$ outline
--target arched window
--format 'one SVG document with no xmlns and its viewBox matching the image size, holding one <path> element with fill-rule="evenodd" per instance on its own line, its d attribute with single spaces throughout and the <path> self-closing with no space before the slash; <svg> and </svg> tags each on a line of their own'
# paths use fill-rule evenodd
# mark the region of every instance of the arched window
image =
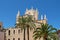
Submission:
<svg viewBox="0 0 60 40">
<path fill-rule="evenodd" d="M 20 38 L 17 39 L 20 40 Z"/>
<path fill-rule="evenodd" d="M 9 38 L 8 40 L 10 40 Z"/>
<path fill-rule="evenodd" d="M 14 29 L 13 34 L 15 34 L 15 30 Z"/>
<path fill-rule="evenodd" d="M 10 29 L 8 32 L 8 35 L 10 35 Z"/>
<path fill-rule="evenodd" d="M 18 34 L 20 34 L 20 30 L 18 30 Z"/>
<path fill-rule="evenodd" d="M 1 29 L 1 24 L 0 27 Z"/>
<path fill-rule="evenodd" d="M 12 39 L 15 40 L 15 38 Z"/>
</svg>

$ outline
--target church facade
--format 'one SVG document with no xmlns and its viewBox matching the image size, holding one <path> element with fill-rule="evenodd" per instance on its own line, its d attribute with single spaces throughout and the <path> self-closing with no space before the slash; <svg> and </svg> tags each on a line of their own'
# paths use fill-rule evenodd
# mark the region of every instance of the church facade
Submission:
<svg viewBox="0 0 60 40">
<path fill-rule="evenodd" d="M 18 26 L 15 28 L 10 28 L 6 30 L 6 40 L 23 40 L 24 36 L 24 32 L 21 32 L 21 30 Z M 47 19 L 45 14 L 44 17 L 42 14 L 41 16 L 41 20 L 38 20 L 38 17 L 39 13 L 37 9 L 34 10 L 32 7 L 30 10 L 26 9 L 24 17 L 26 17 L 28 15 L 32 15 L 33 16 L 33 20 L 37 21 L 36 22 L 35 25 L 36 23 L 36 28 L 39 27 L 41 27 L 40 23 L 41 25 L 41 23 L 46 24 L 47 23 Z M 33 37 L 33 31 L 35 30 L 30 31 L 29 29 L 29 40 L 34 40 Z M 17 25 L 19 22 L 18 21 L 21 16 L 20 15 L 20 11 L 19 10 L 16 17 L 16 21 Z M 27 29 L 25 33 L 26 37 L 25 35 L 26 40 L 28 40 L 27 37 Z M 42 40 L 42 38 L 40 39 Z M 38 39 L 37 38 L 37 40 L 38 40 Z"/>
</svg>

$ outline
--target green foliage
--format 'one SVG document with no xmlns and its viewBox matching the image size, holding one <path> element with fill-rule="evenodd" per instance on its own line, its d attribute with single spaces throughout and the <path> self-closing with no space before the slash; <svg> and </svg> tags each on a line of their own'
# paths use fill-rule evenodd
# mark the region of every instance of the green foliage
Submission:
<svg viewBox="0 0 60 40">
<path fill-rule="evenodd" d="M 39 37 L 39 40 L 42 36 L 44 40 L 47 40 L 45 39 L 50 40 L 48 39 L 52 40 L 50 39 L 57 40 L 57 36 L 56 33 L 57 29 L 52 27 L 52 25 L 45 24 L 41 24 L 41 28 L 36 28 L 34 32 L 33 31 L 34 36 L 33 34 L 34 39 L 38 39 Z"/>
<path fill-rule="evenodd" d="M 16 27 L 20 26 L 18 27 L 21 28 L 21 32 L 22 31 L 25 30 L 23 31 L 27 30 L 27 34 L 28 38 L 27 36 L 28 40 L 29 40 L 29 30 L 31 30 L 35 29 L 35 25 L 34 22 L 36 21 L 32 20 L 32 16 L 31 15 L 27 15 L 27 17 L 21 16 L 23 17 L 20 17 L 18 21 L 20 23 L 16 24 Z M 24 33 L 24 35 L 25 35 L 25 34 Z"/>
</svg>

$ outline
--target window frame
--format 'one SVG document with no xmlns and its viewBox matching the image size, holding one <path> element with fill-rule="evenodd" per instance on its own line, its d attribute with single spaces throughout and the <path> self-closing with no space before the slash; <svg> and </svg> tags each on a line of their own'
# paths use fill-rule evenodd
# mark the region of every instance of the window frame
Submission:
<svg viewBox="0 0 60 40">
<path fill-rule="evenodd" d="M 18 34 L 20 34 L 20 30 L 18 30 Z"/>
<path fill-rule="evenodd" d="M 8 30 L 8 35 L 10 35 L 10 30 Z"/>
<path fill-rule="evenodd" d="M 15 30 L 13 30 L 13 34 L 15 34 Z"/>
</svg>

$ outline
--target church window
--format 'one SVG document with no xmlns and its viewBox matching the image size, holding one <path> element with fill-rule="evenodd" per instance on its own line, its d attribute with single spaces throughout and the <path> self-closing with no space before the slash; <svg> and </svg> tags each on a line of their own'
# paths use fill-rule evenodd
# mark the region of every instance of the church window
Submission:
<svg viewBox="0 0 60 40">
<path fill-rule="evenodd" d="M 18 30 L 18 35 L 20 32 L 20 30 Z"/>
<path fill-rule="evenodd" d="M 9 38 L 8 40 L 10 40 Z"/>
<path fill-rule="evenodd" d="M 0 27 L 1 29 L 1 24 Z"/>
<path fill-rule="evenodd" d="M 12 39 L 15 40 L 15 38 Z"/>
<path fill-rule="evenodd" d="M 17 39 L 20 40 L 20 38 Z"/>
<path fill-rule="evenodd" d="M 10 29 L 8 32 L 8 35 L 10 35 Z"/>
<path fill-rule="evenodd" d="M 15 30 L 14 29 L 13 34 L 15 34 Z"/>
</svg>

